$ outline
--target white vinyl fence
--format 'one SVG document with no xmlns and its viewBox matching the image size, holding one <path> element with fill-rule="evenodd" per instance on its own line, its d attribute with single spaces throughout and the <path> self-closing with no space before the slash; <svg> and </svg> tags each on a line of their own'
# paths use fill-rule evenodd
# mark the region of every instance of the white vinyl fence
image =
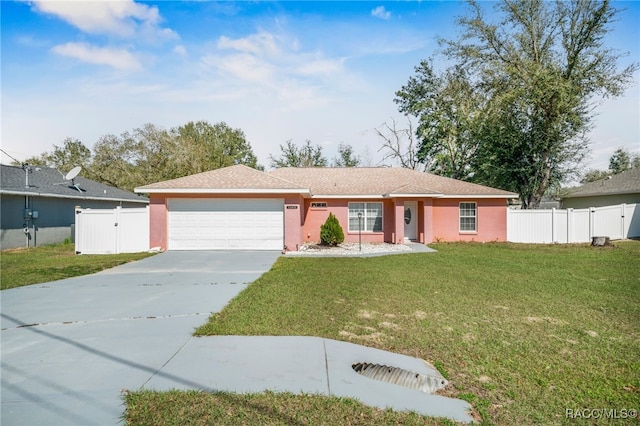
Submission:
<svg viewBox="0 0 640 426">
<path fill-rule="evenodd" d="M 622 204 L 611 206 L 583 209 L 570 209 L 562 210 L 558 209 L 544 210 L 515 210 L 509 209 L 507 215 L 507 240 L 511 242 L 528 243 L 582 243 L 591 242 L 593 236 L 601 236 L 608 237 L 612 240 L 640 237 L 640 204 Z"/>
<path fill-rule="evenodd" d="M 77 254 L 109 254 L 143 252 L 149 250 L 149 206 L 142 208 L 125 208 L 117 207 L 113 209 L 76 209 L 75 238 L 75 249 Z"/>
</svg>

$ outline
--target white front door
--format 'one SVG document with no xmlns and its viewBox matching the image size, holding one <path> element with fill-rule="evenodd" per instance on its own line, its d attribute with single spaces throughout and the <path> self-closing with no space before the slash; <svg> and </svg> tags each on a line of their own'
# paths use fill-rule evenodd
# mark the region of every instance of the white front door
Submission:
<svg viewBox="0 0 640 426">
<path fill-rule="evenodd" d="M 417 201 L 406 201 L 404 204 L 404 240 L 417 240 Z"/>
</svg>

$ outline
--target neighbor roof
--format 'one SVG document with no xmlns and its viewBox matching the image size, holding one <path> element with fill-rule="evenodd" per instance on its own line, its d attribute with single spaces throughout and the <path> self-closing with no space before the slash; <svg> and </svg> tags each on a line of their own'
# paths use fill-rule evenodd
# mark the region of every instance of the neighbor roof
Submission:
<svg viewBox="0 0 640 426">
<path fill-rule="evenodd" d="M 0 194 L 17 195 L 25 195 L 60 198 L 137 202 L 138 203 L 149 203 L 148 199 L 133 193 L 87 179 L 80 176 L 75 177 L 74 182 L 81 191 L 72 185 L 72 182 L 64 179 L 64 175 L 54 168 L 42 167 L 32 168 L 31 172 L 27 172 L 21 167 L 4 165 L 0 165 Z"/>
<path fill-rule="evenodd" d="M 165 193 L 169 192 L 180 193 L 308 193 L 307 189 L 294 183 L 282 179 L 244 165 L 234 165 L 197 174 L 151 184 L 136 188 L 134 192 L 145 193 Z"/>
<path fill-rule="evenodd" d="M 578 187 L 570 189 L 568 195 L 564 196 L 563 199 L 593 196 L 612 195 L 640 193 L 640 168 L 636 167 L 615 175 L 592 182 L 590 182 Z"/>
<path fill-rule="evenodd" d="M 366 197 L 415 196 L 450 197 L 470 197 L 515 198 L 517 194 L 497 189 L 403 168 L 380 167 L 376 168 L 282 168 L 267 172 L 263 172 L 241 165 L 238 165 L 139 187 L 134 190 L 141 193 L 299 193 L 308 196 Z"/>
<path fill-rule="evenodd" d="M 311 193 L 315 196 L 381 196 L 385 197 L 398 196 L 425 196 L 444 197 L 463 196 L 486 197 L 503 197 L 508 198 L 517 197 L 517 194 L 489 187 L 404 168 L 375 167 L 373 168 L 283 168 L 270 171 L 269 175 L 279 177 L 309 188 Z"/>
</svg>

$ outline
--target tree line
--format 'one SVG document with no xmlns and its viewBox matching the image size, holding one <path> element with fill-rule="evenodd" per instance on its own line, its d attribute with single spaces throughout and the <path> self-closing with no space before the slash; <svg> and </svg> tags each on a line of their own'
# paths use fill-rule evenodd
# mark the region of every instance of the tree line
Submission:
<svg viewBox="0 0 640 426">
<path fill-rule="evenodd" d="M 136 187 L 155 182 L 173 179 L 233 165 L 241 164 L 260 170 L 265 168 L 259 164 L 251 146 L 241 129 L 233 129 L 223 122 L 211 124 L 204 120 L 165 130 L 151 123 L 120 135 L 107 134 L 101 137 L 93 147 L 93 152 L 78 139 L 68 138 L 63 141 L 61 146 L 54 145 L 53 150 L 25 160 L 30 165 L 51 166 L 64 173 L 76 166 L 82 166 L 84 177 L 116 187 L 131 191 Z M 341 142 L 338 148 L 338 154 L 330 163 L 324 154 L 320 145 L 314 145 L 308 139 L 300 148 L 290 140 L 280 146 L 280 157 L 269 156 L 271 167 L 324 167 L 330 165 L 337 167 L 355 167 L 361 163 L 350 145 Z"/>
<path fill-rule="evenodd" d="M 126 132 L 118 136 L 111 134 L 102 136 L 95 144 L 92 152 L 79 140 L 71 138 L 64 139 L 62 146 L 54 145 L 54 150 L 26 160 L 29 164 L 50 166 L 66 172 L 75 166 L 82 166 L 84 177 L 129 191 L 136 187 L 159 181 L 167 180 L 231 165 L 242 164 L 261 170 L 253 151 L 242 130 L 233 129 L 223 122 L 212 124 L 205 121 L 197 121 L 166 130 L 152 124 L 147 124 L 130 132 Z"/>
</svg>

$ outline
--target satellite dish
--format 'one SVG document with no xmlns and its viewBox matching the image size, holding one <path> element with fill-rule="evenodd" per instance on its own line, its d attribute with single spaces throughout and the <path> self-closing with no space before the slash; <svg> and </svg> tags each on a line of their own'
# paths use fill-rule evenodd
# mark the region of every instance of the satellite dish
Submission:
<svg viewBox="0 0 640 426">
<path fill-rule="evenodd" d="M 80 173 L 81 169 L 81 167 L 80 166 L 76 166 L 65 175 L 65 180 L 72 180 Z"/>
</svg>

